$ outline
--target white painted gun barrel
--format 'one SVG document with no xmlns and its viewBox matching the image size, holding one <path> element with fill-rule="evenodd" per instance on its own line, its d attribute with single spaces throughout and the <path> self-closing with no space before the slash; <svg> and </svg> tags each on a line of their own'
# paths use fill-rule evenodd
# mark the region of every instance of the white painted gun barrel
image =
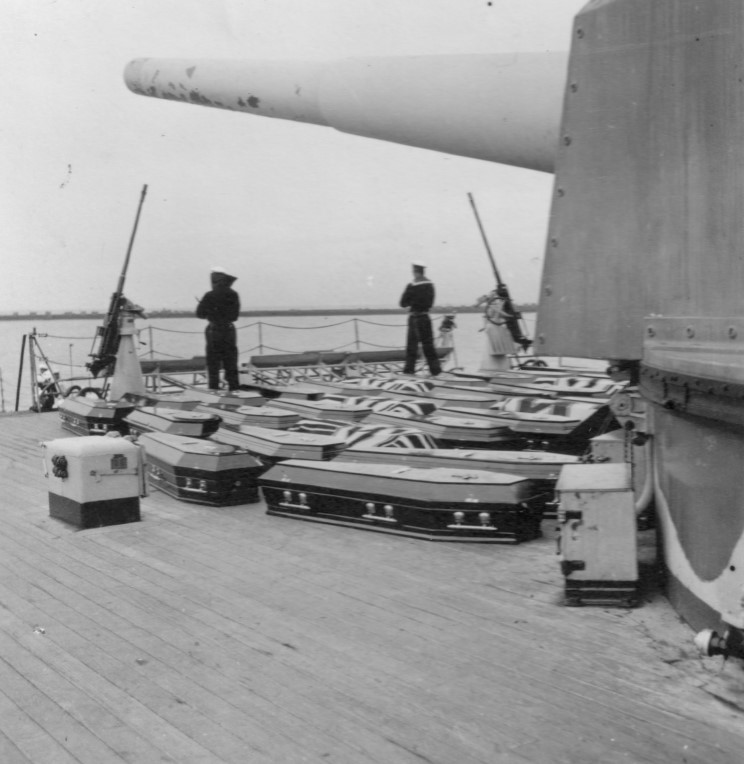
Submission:
<svg viewBox="0 0 744 764">
<path fill-rule="evenodd" d="M 567 53 L 517 53 L 509 54 L 344 59 L 336 61 L 247 61 L 138 58 L 125 67 L 125 84 L 136 94 L 258 115 L 328 126 L 343 132 L 552 173 L 565 86 Z"/>
</svg>

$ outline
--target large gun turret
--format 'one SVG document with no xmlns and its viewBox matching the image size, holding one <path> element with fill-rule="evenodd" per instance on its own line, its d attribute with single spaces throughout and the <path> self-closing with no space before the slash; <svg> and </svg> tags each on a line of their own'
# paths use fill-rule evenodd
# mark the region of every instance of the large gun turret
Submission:
<svg viewBox="0 0 744 764">
<path fill-rule="evenodd" d="M 146 183 L 142 190 L 133 228 L 123 266 L 116 289 L 112 296 L 103 326 L 98 327 L 90 355 L 92 360 L 85 365 L 95 378 L 104 370 L 108 376 L 111 372 L 115 361 L 120 339 L 119 326 L 119 313 L 127 301 L 123 293 L 124 285 L 141 212 L 147 190 Z"/>
</svg>

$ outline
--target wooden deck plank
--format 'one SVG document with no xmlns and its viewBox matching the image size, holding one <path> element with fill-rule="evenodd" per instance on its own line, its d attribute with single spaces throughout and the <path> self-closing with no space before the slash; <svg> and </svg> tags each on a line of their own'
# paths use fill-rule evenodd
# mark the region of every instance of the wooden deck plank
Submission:
<svg viewBox="0 0 744 764">
<path fill-rule="evenodd" d="M 44 618 L 46 638 L 94 671 L 103 675 L 134 698 L 142 698 L 143 705 L 154 704 L 159 708 L 164 704 L 191 705 L 188 686 L 179 696 L 183 688 L 169 687 L 153 687 L 153 667 L 141 651 L 127 650 L 127 643 L 124 639 L 109 636 L 94 622 L 87 623 L 84 632 L 95 637 L 91 639 L 66 627 L 63 622 L 52 615 L 48 606 L 53 603 L 50 598 L 43 611 L 35 607 L 26 610 L 35 611 Z M 221 725 L 211 733 L 218 741 L 221 748 L 232 739 L 233 752 L 225 760 L 239 760 L 250 752 L 254 761 L 273 761 L 267 750 L 262 751 L 253 742 L 260 737 L 255 729 L 250 730 L 250 722 L 243 717 L 239 725 L 234 717 L 232 730 L 241 730 L 242 736 L 238 741 L 229 726 Z M 200 687 L 198 693 L 190 693 L 198 702 L 190 720 L 199 731 L 200 742 L 203 746 L 214 719 L 220 724 L 219 714 L 202 715 L 197 706 L 205 700 Z M 136 754 L 135 760 L 150 760 L 153 756 L 153 750 Z M 60 608 L 60 613 L 69 622 L 78 622 L 74 616 Z M 23 612 L 23 603 L 16 599 L 13 604 L 16 610 Z M 8 602 L 9 594 L 6 588 L 1 590 L 4 602 Z M 144 741 L 144 737 L 139 733 L 136 741 Z M 247 731 L 251 732 L 253 737 L 249 738 Z"/>
<path fill-rule="evenodd" d="M 0 733 L 0 761 L 2 761 L 6 764 L 30 764 L 31 760 L 20 751 L 15 744 L 7 738 L 4 734 Z"/>
<path fill-rule="evenodd" d="M 307 703 L 303 703 L 305 713 L 311 713 L 313 725 L 328 724 L 328 717 L 318 696 L 332 694 L 331 689 L 323 685 L 322 677 L 316 678 L 309 684 L 302 676 L 294 672 L 288 681 L 282 685 L 272 684 L 271 689 L 275 695 L 282 694 L 292 702 L 292 707 L 298 705 L 299 697 L 304 691 L 310 701 L 314 700 L 315 704 L 310 707 Z M 380 749 L 385 747 L 379 737 L 379 733 L 373 726 L 371 730 L 371 744 L 380 755 Z M 232 694 L 234 688 L 230 686 L 228 677 L 221 677 L 220 685 Z M 358 742 L 363 735 L 363 729 L 356 724 L 349 732 L 353 732 Z M 234 659 L 234 666 L 237 670 L 244 662 L 241 654 L 237 654 Z M 334 726 L 343 726 L 343 720 L 337 716 L 333 721 Z M 380 702 L 384 699 L 379 696 L 379 687 L 374 688 L 376 702 Z M 55 591 L 55 597 L 62 597 L 64 593 Z M 438 746 L 438 750 L 442 750 L 445 745 L 442 741 Z M 184 631 L 185 626 L 182 622 L 177 628 Z M 44 586 L 54 588 L 48 580 Z M 356 697 L 357 706 L 361 701 L 361 697 Z M 330 699 L 339 703 L 338 696 Z M 22 560 L 17 560 L 16 565 L 22 565 Z M 350 696 L 345 699 L 349 701 L 356 699 Z M 256 675 L 252 671 L 247 678 Z M 224 657 L 220 657 L 218 661 L 223 662 Z M 59 577 L 59 569 L 54 576 Z"/>
<path fill-rule="evenodd" d="M 147 628 L 152 627 L 146 614 L 128 607 L 120 598 L 114 603 L 106 603 L 133 620 L 129 621 L 104 607 L 98 609 L 97 620 L 82 623 L 77 626 L 88 632 L 96 634 L 96 641 L 107 641 L 104 629 L 108 623 L 109 630 L 108 641 L 114 636 L 119 640 L 111 649 L 117 654 L 130 654 L 133 659 L 128 671 L 136 670 L 136 661 L 146 658 L 147 672 L 151 672 L 153 668 L 149 661 L 166 652 L 170 652 L 172 668 L 180 673 L 186 671 L 191 675 L 199 669 L 199 661 L 194 659 L 192 654 L 201 652 L 199 642 L 195 643 L 182 622 L 164 624 L 167 632 L 183 636 L 181 650 L 169 649 L 169 644 Z M 212 657 L 203 678 L 206 683 L 199 688 L 203 691 L 211 685 L 212 691 L 226 694 L 233 703 L 238 695 L 244 700 L 253 694 L 239 685 L 230 673 L 222 673 L 219 663 L 225 658 L 217 654 L 216 658 Z M 79 623 L 81 613 L 96 609 L 90 607 L 85 597 L 73 592 L 63 592 L 61 587 L 47 580 L 44 585 L 51 594 L 48 601 L 52 603 L 69 599 L 71 604 L 68 619 Z M 121 639 L 132 639 L 136 631 L 140 634 L 139 640 L 128 651 L 125 643 L 119 643 Z M 243 660 L 233 660 L 233 671 L 242 668 Z M 244 719 L 242 724 L 249 732 L 251 725 L 249 719 Z M 179 687 L 179 693 L 189 693 L 189 688 Z M 280 741 L 273 737 L 272 742 L 274 749 Z M 252 716 L 258 709 L 249 706 Z M 264 714 L 267 724 L 272 718 Z M 82 590 L 90 590 L 89 586 L 81 586 Z M 22 567 L 22 561 L 17 559 L 16 564 Z M 45 602 L 48 615 L 49 607 Z M 243 680 L 242 671 L 239 679 Z"/>
<path fill-rule="evenodd" d="M 347 581 L 348 583 L 348 578 Z M 345 609 L 346 609 L 346 608 L 345 607 Z M 603 689 L 603 691 L 604 691 L 604 690 Z"/>
<path fill-rule="evenodd" d="M 100 534 L 99 533 L 99 535 L 100 535 Z"/>
<path fill-rule="evenodd" d="M 266 516 L 262 506 L 206 509 L 155 492 L 142 501 L 143 522 L 80 532 L 49 517 L 39 441 L 67 437 L 52 414 L 0 420 L 0 490 L 9 498 L 0 546 L 0 650 L 9 650 L 24 679 L 0 690 L 0 740 L 20 762 L 91 760 L 82 742 L 88 734 L 110 761 L 147 761 L 159 755 L 179 761 L 307 761 L 488 764 L 492 762 L 739 762 L 744 737 L 742 711 L 714 699 L 721 662 L 699 660 L 693 653 L 690 634 L 655 590 L 636 612 L 604 608 L 562 608 L 562 583 L 550 537 L 518 546 L 439 544 Z M 730 664 L 723 669 L 736 686 L 741 669 Z M 72 744 L 57 737 L 68 725 L 74 731 Z M 44 696 L 43 713 L 29 699 Z M 45 626 L 45 634 L 33 634 L 33 624 Z"/>
<path fill-rule="evenodd" d="M 111 738 L 117 731 L 123 730 L 130 746 L 135 748 L 134 762 L 138 760 L 137 749 L 150 748 L 139 760 L 149 760 L 182 762 L 243 761 L 248 750 L 224 729 L 210 729 L 210 725 L 188 727 L 204 720 L 181 709 L 174 697 L 163 694 L 157 698 L 158 711 L 154 713 L 142 699 L 143 695 L 151 703 L 156 702 L 147 681 L 130 679 L 128 685 L 117 672 L 92 660 L 89 665 L 47 638 L 33 645 L 26 645 L 23 652 L 15 651 L 16 664 L 26 674 L 33 676 L 51 702 L 58 706 L 66 704 L 75 709 L 76 716 L 88 719 L 98 734 Z M 125 760 L 130 756 L 130 748 L 110 750 L 96 737 L 100 744 L 94 746 L 92 734 L 73 752 L 80 762 L 103 762 Z M 75 727 L 67 720 L 54 717 L 50 706 L 50 717 L 43 720 L 45 728 L 53 724 L 51 731 L 55 736 L 64 735 L 65 747 L 72 746 L 66 734 Z M 12 641 L 0 635 L 0 648 L 14 653 Z M 161 752 L 153 755 L 155 740 L 162 746 Z"/>
<path fill-rule="evenodd" d="M 0 733 L 0 754 L 3 762 L 17 762 L 23 764 L 30 762 L 59 762 L 59 764 L 74 764 L 77 760 L 24 710 L 6 695 L 0 687 L 0 717 L 4 729 Z"/>
<path fill-rule="evenodd" d="M 7 735 L 17 735 L 16 724 L 26 716 L 35 724 L 38 729 L 29 728 L 28 733 L 23 739 L 24 746 L 32 740 L 41 743 L 42 736 L 48 739 L 44 746 L 49 761 L 68 761 L 63 752 L 70 752 L 69 761 L 103 764 L 120 761 L 127 748 L 113 749 L 102 740 L 98 732 L 106 733 L 106 728 L 117 726 L 88 695 L 60 677 L 44 659 L 37 656 L 24 644 L 8 636 L 4 622 L 0 627 L 0 650 L 5 659 L 0 662 L 0 680 L 4 692 L 20 710 L 11 717 L 3 717 L 3 727 Z M 130 741 L 137 744 L 136 737 L 129 735 Z M 49 746 L 49 738 L 57 744 Z M 142 746 L 135 745 L 134 750 L 141 750 Z"/>
<path fill-rule="evenodd" d="M 335 564 L 319 568 L 317 573 L 310 563 L 306 561 L 303 565 L 303 584 L 310 584 L 310 589 L 318 590 L 318 575 L 325 576 L 324 587 L 336 588 L 338 593 L 351 599 L 361 598 L 366 606 L 376 605 L 382 612 L 391 611 L 401 617 L 411 617 L 418 613 L 423 615 L 423 628 L 430 628 L 435 621 L 442 621 L 443 615 L 441 605 L 436 613 L 426 611 L 426 601 L 414 603 L 403 601 L 396 606 L 396 598 L 400 599 L 401 580 L 396 580 L 396 585 L 388 593 L 378 594 L 365 585 L 367 575 L 375 571 L 364 568 L 354 571 L 362 576 L 361 584 L 348 576 L 340 583 L 335 573 Z M 517 618 L 525 612 L 514 606 L 505 606 L 503 599 L 498 600 L 498 608 L 488 610 L 492 598 L 484 599 L 473 592 L 465 599 L 458 591 L 447 608 L 452 609 L 443 622 L 444 626 L 461 621 L 465 616 L 477 619 L 484 628 L 502 623 L 516 632 L 516 638 L 523 640 L 533 632 L 533 625 Z M 541 616 L 533 607 L 530 619 L 548 630 L 554 615 L 553 608 Z M 170 544 L 154 551 L 160 564 L 171 554 Z M 225 559 L 228 566 L 240 563 L 244 571 L 250 562 L 241 559 L 229 560 L 223 555 L 221 559 Z M 551 647 L 551 642 L 558 646 L 559 639 L 548 632 L 546 647 Z M 575 631 L 577 635 L 587 632 L 585 623 L 577 623 Z M 638 664 L 630 655 L 627 662 L 630 667 Z M 586 611 L 571 610 L 567 612 L 572 616 Z M 462 611 L 469 604 L 472 612 L 468 613 Z M 624 651 L 618 649 L 618 658 L 625 656 Z M 599 639 L 606 641 L 606 636 L 600 635 Z M 664 672 L 663 663 L 659 669 Z M 108 542 L 115 537 L 107 537 Z M 413 551 L 408 547 L 407 553 Z M 351 588 L 356 584 L 356 589 Z"/>
</svg>

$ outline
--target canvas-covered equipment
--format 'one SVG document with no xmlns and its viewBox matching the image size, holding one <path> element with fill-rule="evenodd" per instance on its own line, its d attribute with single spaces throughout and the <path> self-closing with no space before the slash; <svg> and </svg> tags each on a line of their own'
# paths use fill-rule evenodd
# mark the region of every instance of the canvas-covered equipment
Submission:
<svg viewBox="0 0 744 764">
<path fill-rule="evenodd" d="M 50 516 L 71 523 L 81 529 L 140 521 L 140 496 L 145 494 L 144 470 L 142 453 L 136 445 L 121 437 L 84 436 L 76 438 L 63 438 L 42 443 L 44 470 L 48 485 Z"/>
<path fill-rule="evenodd" d="M 477 470 L 444 468 L 422 469 L 406 465 L 290 460 L 274 465 L 259 480 L 269 514 L 436 540 L 451 540 L 488 542 L 505 541 L 520 542 L 536 538 L 540 534 L 541 508 L 531 481 L 516 475 L 498 474 Z"/>
<path fill-rule="evenodd" d="M 266 468 L 261 462 L 242 448 L 205 439 L 155 432 L 143 434 L 137 442 L 145 449 L 148 481 L 151 486 L 183 501 L 213 506 L 227 506 L 258 502 L 257 476 Z"/>
</svg>

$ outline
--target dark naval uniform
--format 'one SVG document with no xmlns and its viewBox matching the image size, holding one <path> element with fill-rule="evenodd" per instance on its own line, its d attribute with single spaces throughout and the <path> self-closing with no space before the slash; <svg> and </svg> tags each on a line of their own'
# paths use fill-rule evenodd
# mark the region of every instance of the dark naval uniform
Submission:
<svg viewBox="0 0 744 764">
<path fill-rule="evenodd" d="M 434 303 L 435 297 L 434 283 L 425 278 L 422 280 L 410 282 L 406 287 L 400 300 L 400 307 L 409 308 L 405 367 L 403 371 L 407 374 L 414 374 L 418 351 L 419 344 L 427 361 L 430 373 L 434 376 L 441 372 L 441 366 L 434 347 L 432 328 L 429 312 Z"/>
<path fill-rule="evenodd" d="M 224 368 L 226 384 L 231 391 L 239 388 L 237 338 L 234 323 L 239 317 L 240 307 L 239 295 L 230 287 L 237 278 L 220 271 L 213 271 L 211 275 L 212 289 L 203 296 L 197 307 L 196 316 L 209 322 L 205 331 L 206 343 L 206 360 L 208 376 L 208 387 L 215 390 L 219 388 L 220 376 L 220 368 Z"/>
</svg>

